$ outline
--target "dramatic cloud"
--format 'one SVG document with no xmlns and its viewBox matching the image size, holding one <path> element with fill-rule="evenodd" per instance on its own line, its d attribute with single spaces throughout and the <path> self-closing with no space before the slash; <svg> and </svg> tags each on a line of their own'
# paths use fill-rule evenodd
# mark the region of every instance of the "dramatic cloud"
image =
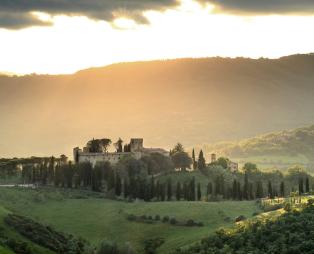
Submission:
<svg viewBox="0 0 314 254">
<path fill-rule="evenodd" d="M 236 13 L 253 14 L 251 15 L 258 14 L 314 14 L 314 0 L 198 0 L 198 2 L 203 3 L 207 3 L 214 4 L 220 12 Z"/>
<path fill-rule="evenodd" d="M 93 19 L 100 20 L 111 21 L 118 17 L 122 16 L 130 18 L 139 23 L 147 23 L 147 19 L 143 16 L 143 12 L 149 10 L 163 10 L 177 6 L 181 3 L 176 0 L 26 0 L 0 0 L 0 27 L 12 29 L 17 29 L 34 25 L 49 25 L 49 23 L 41 21 L 32 14 L 32 12 L 43 12 L 55 15 L 61 14 L 68 15 L 77 15 L 86 16 Z"/>
<path fill-rule="evenodd" d="M 0 27 L 12 29 L 17 29 L 34 25 L 50 25 L 50 23 L 41 20 L 32 14 L 32 12 L 44 12 L 53 15 L 63 14 L 71 16 L 75 15 L 86 16 L 93 19 L 98 20 L 112 21 L 121 16 L 130 18 L 139 23 L 144 24 L 148 22 L 143 14 L 144 11 L 151 10 L 164 10 L 178 6 L 182 2 L 179 0 L 0 0 Z M 239 14 L 259 15 L 268 14 L 314 14 L 314 0 L 193 0 L 202 4 L 214 4 L 216 12 Z"/>
</svg>

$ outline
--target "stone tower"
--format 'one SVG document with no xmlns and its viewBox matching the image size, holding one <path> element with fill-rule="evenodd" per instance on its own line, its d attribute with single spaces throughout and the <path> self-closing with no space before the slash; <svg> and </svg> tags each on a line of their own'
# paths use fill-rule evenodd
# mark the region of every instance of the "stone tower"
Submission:
<svg viewBox="0 0 314 254">
<path fill-rule="evenodd" d="M 143 150 L 143 139 L 141 138 L 132 138 L 130 141 L 130 151 L 133 152 L 142 152 Z"/>
</svg>

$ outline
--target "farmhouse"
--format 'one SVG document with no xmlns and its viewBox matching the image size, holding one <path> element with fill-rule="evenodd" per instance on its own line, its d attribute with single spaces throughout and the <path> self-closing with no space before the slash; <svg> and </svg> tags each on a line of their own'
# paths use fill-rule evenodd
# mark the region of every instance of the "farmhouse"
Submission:
<svg viewBox="0 0 314 254">
<path fill-rule="evenodd" d="M 169 156 L 169 152 L 161 148 L 145 148 L 143 145 L 143 138 L 132 138 L 129 144 L 125 144 L 123 148 L 122 143 L 124 142 L 120 139 L 114 144 L 116 148 L 116 152 L 107 152 L 107 146 L 112 142 L 108 139 L 94 139 L 88 142 L 85 147 L 81 149 L 77 147 L 73 149 L 74 162 L 77 163 L 90 162 L 93 166 L 98 162 L 110 162 L 111 164 L 115 164 L 119 162 L 123 158 L 128 157 L 132 157 L 136 159 L 139 159 L 146 155 L 157 153 L 161 154 L 165 156 Z"/>
</svg>

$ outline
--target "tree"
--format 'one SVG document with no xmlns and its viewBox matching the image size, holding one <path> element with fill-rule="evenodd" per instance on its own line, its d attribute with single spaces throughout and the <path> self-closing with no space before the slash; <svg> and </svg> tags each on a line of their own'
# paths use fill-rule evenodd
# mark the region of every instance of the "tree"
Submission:
<svg viewBox="0 0 314 254">
<path fill-rule="evenodd" d="M 198 183 L 197 188 L 197 200 L 200 201 L 201 199 L 201 185 L 202 184 Z"/>
<path fill-rule="evenodd" d="M 192 159 L 189 157 L 188 153 L 184 152 L 177 152 L 173 154 L 172 154 L 171 158 L 172 158 L 173 163 L 175 167 L 176 168 L 182 170 L 180 171 L 185 171 L 188 167 L 189 169 L 192 163 Z"/>
<path fill-rule="evenodd" d="M 179 182 L 177 182 L 176 195 L 176 200 L 179 201 L 181 200 L 181 195 L 182 197 L 181 191 L 182 193 L 181 188 L 181 183 Z"/>
<path fill-rule="evenodd" d="M 213 189 L 213 187 L 211 182 L 210 181 L 207 185 L 207 196 L 212 195 Z"/>
<path fill-rule="evenodd" d="M 123 141 L 120 137 L 118 140 L 114 145 L 116 149 L 117 152 L 119 153 L 123 152 Z"/>
<path fill-rule="evenodd" d="M 197 165 L 199 170 L 201 171 L 205 169 L 206 167 L 206 163 L 203 153 L 202 149 L 199 154 Z"/>
<path fill-rule="evenodd" d="M 256 198 L 263 198 L 264 195 L 263 190 L 263 185 L 261 181 L 258 181 L 256 184 L 257 188 L 256 186 Z"/>
<path fill-rule="evenodd" d="M 155 187 L 155 183 L 154 176 L 151 177 L 150 192 L 150 197 L 153 198 L 155 197 L 156 193 L 155 193 L 156 191 Z"/>
<path fill-rule="evenodd" d="M 306 177 L 305 190 L 306 193 L 309 193 L 310 192 L 310 188 L 309 177 Z"/>
<path fill-rule="evenodd" d="M 196 170 L 197 168 L 197 162 L 196 161 L 194 147 L 192 151 L 192 156 L 193 170 Z"/>
<path fill-rule="evenodd" d="M 283 181 L 280 183 L 280 196 L 283 197 L 285 196 L 285 185 Z"/>
<path fill-rule="evenodd" d="M 229 165 L 229 160 L 228 158 L 220 157 L 220 159 L 219 157 L 215 163 L 217 165 L 219 165 L 225 169 L 227 169 Z"/>
<path fill-rule="evenodd" d="M 304 192 L 304 187 L 303 178 L 299 178 L 299 193 L 301 196 Z"/>
<path fill-rule="evenodd" d="M 116 173 L 115 182 L 115 194 L 116 196 L 120 196 L 122 192 L 122 184 L 121 179 L 119 175 L 119 174 Z"/>
<path fill-rule="evenodd" d="M 268 181 L 268 195 L 270 199 L 273 199 L 274 198 L 274 194 L 271 181 Z"/>
<path fill-rule="evenodd" d="M 248 162 L 244 164 L 243 169 L 245 172 L 250 173 L 251 173 L 257 170 L 257 165 L 253 163 L 249 162 Z"/>
<path fill-rule="evenodd" d="M 232 193 L 232 197 L 235 201 L 238 197 L 238 189 L 237 180 L 235 179 L 233 180 Z"/>
<path fill-rule="evenodd" d="M 171 201 L 172 195 L 172 182 L 170 177 L 167 182 L 167 200 L 170 201 Z"/>
<path fill-rule="evenodd" d="M 245 172 L 244 179 L 243 194 L 243 198 L 247 200 L 249 199 L 249 187 L 248 176 L 247 172 Z"/>
</svg>

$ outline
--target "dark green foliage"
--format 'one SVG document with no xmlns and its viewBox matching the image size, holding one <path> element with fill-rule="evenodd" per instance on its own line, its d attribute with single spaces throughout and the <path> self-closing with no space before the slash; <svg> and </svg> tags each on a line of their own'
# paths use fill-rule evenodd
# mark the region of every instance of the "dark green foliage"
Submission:
<svg viewBox="0 0 314 254">
<path fill-rule="evenodd" d="M 218 231 L 215 235 L 204 239 L 198 244 L 194 245 L 187 249 L 177 251 L 177 253 L 191 254 L 198 253 L 233 254 L 247 253 L 266 254 L 293 254 L 298 253 L 309 254 L 313 253 L 314 245 L 313 239 L 314 217 L 314 209 L 313 205 L 309 205 L 302 211 L 290 211 L 275 220 L 270 220 L 265 223 L 261 221 L 254 222 L 244 226 L 240 226 L 231 234 L 223 230 Z"/>
<path fill-rule="evenodd" d="M 201 199 L 202 194 L 201 193 L 201 187 L 200 183 L 198 183 L 197 188 L 197 200 L 200 201 Z"/>
<path fill-rule="evenodd" d="M 299 181 L 299 193 L 301 196 L 304 192 L 304 187 L 303 178 L 300 178 Z"/>
<path fill-rule="evenodd" d="M 176 195 L 176 200 L 179 201 L 180 201 L 182 196 L 181 183 L 179 182 L 177 182 Z"/>
<path fill-rule="evenodd" d="M 246 218 L 246 217 L 242 215 L 238 216 L 235 220 L 235 222 L 239 222 L 247 219 Z"/>
<path fill-rule="evenodd" d="M 8 214 L 4 221 L 8 225 L 12 227 L 16 230 L 21 234 L 35 243 L 58 253 L 71 254 L 79 254 L 83 253 L 86 246 L 86 242 L 80 239 L 77 239 L 70 235 L 67 235 L 56 231 L 49 226 L 45 226 L 25 217 L 13 214 Z"/>
<path fill-rule="evenodd" d="M 203 171 L 206 167 L 206 163 L 202 149 L 199 154 L 197 165 L 198 169 L 201 171 Z"/>
<path fill-rule="evenodd" d="M 172 182 L 170 177 L 167 182 L 167 200 L 170 201 L 171 201 L 172 195 Z"/>
<path fill-rule="evenodd" d="M 308 193 L 310 192 L 310 188 L 309 177 L 306 177 L 305 188 L 305 192 Z"/>
<path fill-rule="evenodd" d="M 154 239 L 149 239 L 144 241 L 144 250 L 146 254 L 152 254 L 156 253 L 157 248 L 161 246 L 165 241 L 164 238 L 152 238 Z"/>
<path fill-rule="evenodd" d="M 212 195 L 213 191 L 213 187 L 211 182 L 210 181 L 207 185 L 207 196 Z"/>
<path fill-rule="evenodd" d="M 7 246 L 17 254 L 32 254 L 33 252 L 32 248 L 30 247 L 28 243 L 24 241 L 20 241 L 15 239 L 6 239 L 2 240 L 0 237 L 0 244 L 1 246 L 1 242 L 5 245 Z"/>
<path fill-rule="evenodd" d="M 192 160 L 193 170 L 196 170 L 198 166 L 196 161 L 194 148 L 193 147 L 192 154 Z"/>
</svg>

